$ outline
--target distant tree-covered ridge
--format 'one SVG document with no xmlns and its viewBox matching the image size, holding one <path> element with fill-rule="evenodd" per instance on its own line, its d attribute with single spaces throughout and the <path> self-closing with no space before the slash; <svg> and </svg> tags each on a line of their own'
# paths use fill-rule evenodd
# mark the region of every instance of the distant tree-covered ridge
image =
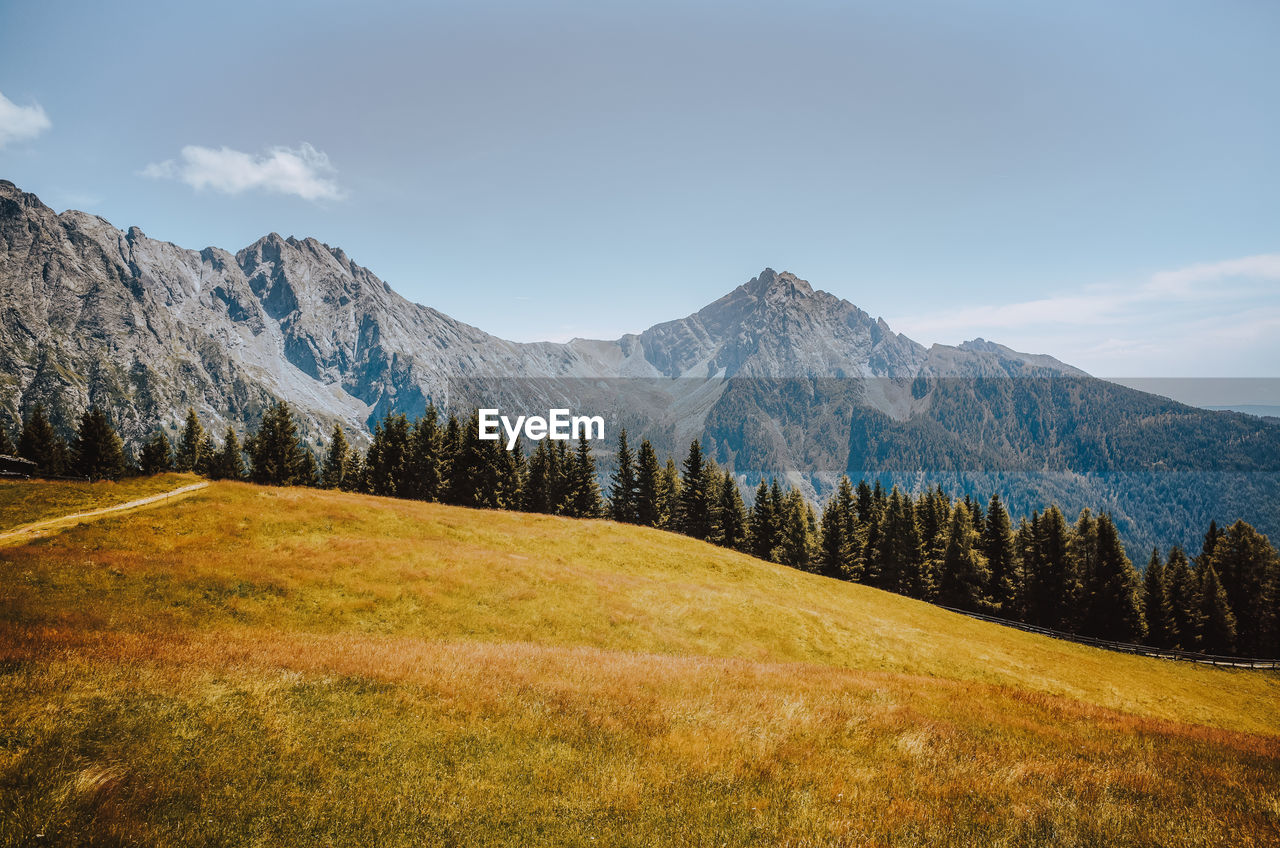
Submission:
<svg viewBox="0 0 1280 848">
<path fill-rule="evenodd" d="M 414 421 L 399 413 L 378 422 L 367 450 L 359 451 L 337 425 L 319 455 L 301 439 L 290 406 L 279 402 L 266 411 L 259 429 L 240 438 L 232 427 L 217 444 L 191 409 L 175 447 L 159 429 L 143 446 L 136 463 L 127 456 L 105 412 L 95 407 L 84 413 L 70 446 L 57 434 L 38 405 L 24 422 L 16 444 L 5 431 L 0 438 L 48 474 L 113 480 L 125 474 L 187 469 L 217 479 L 244 479 L 261 484 L 311 486 L 476 507 L 584 517 L 602 517 L 677 532 L 786 565 L 945 605 L 1086 636 L 1216 654 L 1280 657 L 1280 556 L 1268 539 L 1242 520 L 1223 529 L 1211 522 L 1194 557 L 1179 547 L 1152 550 L 1142 573 L 1134 567 L 1109 513 L 1083 509 L 1073 523 L 1053 504 L 1013 521 L 999 493 L 986 500 L 951 497 L 939 484 L 916 495 L 864 480 L 854 485 L 846 475 L 818 513 L 795 487 L 761 480 L 747 509 L 736 477 L 718 467 L 698 441 L 691 442 L 679 469 L 671 456 L 663 466 L 647 438 L 633 454 L 625 429 L 619 435 L 615 469 L 603 494 L 590 441 L 539 440 L 532 450 L 481 439 L 474 415 L 465 423 L 432 407 Z"/>
</svg>

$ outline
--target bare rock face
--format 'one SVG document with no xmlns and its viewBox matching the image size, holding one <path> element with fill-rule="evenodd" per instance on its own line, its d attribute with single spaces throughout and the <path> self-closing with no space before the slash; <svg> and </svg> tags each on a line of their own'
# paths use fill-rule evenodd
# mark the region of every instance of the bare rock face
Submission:
<svg viewBox="0 0 1280 848">
<path fill-rule="evenodd" d="M 1059 474 L 1022 484 L 1025 511 L 1048 502 L 1110 504 L 1124 526 L 1124 504 L 1111 488 L 1086 476 L 1137 472 L 1266 472 L 1244 488 L 1250 503 L 1279 504 L 1280 426 L 1241 415 L 1205 412 L 1099 380 L 1045 355 L 1024 354 L 982 339 L 926 349 L 854 305 L 771 268 L 688 317 L 616 339 L 526 344 L 508 342 L 404 298 L 336 247 L 272 233 L 234 254 L 213 246 L 197 252 L 149 238 L 136 227 L 123 232 L 99 217 L 72 210 L 59 215 L 8 181 L 0 181 L 0 418 L 11 429 L 39 402 L 64 429 L 91 403 L 108 410 L 125 439 L 136 446 L 159 426 L 175 428 L 189 405 L 214 429 L 254 426 L 267 405 L 280 398 L 292 404 L 308 437 L 317 441 L 338 421 L 359 441 L 387 413 L 420 414 L 429 402 L 465 414 L 480 404 L 524 412 L 563 407 L 606 416 L 610 437 L 622 426 L 679 456 L 695 438 L 746 485 L 775 474 L 820 497 L 843 475 L 879 474 L 913 487 L 938 472 L 988 474 L 969 488 L 990 493 L 994 474 Z M 1174 503 L 1165 523 L 1189 526 L 1203 514 L 1219 518 L 1252 514 L 1198 501 L 1195 510 L 1178 512 L 1199 483 L 1142 485 Z M 1280 507 L 1252 520 L 1267 532 L 1280 532 Z"/>
</svg>

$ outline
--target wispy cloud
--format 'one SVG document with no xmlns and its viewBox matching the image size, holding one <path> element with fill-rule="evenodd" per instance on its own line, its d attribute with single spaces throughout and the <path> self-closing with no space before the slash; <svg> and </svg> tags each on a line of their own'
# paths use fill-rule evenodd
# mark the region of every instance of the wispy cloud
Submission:
<svg viewBox="0 0 1280 848">
<path fill-rule="evenodd" d="M 19 106 L 0 93 L 0 150 L 10 143 L 32 139 L 51 128 L 51 122 L 41 105 L 33 103 L 29 106 Z"/>
<path fill-rule="evenodd" d="M 141 172 L 143 176 L 161 179 L 176 179 L 198 190 L 207 188 L 232 195 L 256 190 L 296 196 L 309 201 L 338 200 L 344 196 L 334 178 L 336 172 L 327 155 L 304 142 L 297 149 L 282 146 L 272 147 L 262 154 L 256 155 L 224 147 L 216 149 L 192 145 L 182 148 L 180 159 L 149 164 Z"/>
<path fill-rule="evenodd" d="M 1280 358 L 1276 330 L 1280 315 L 1276 289 L 1280 279 L 1280 254 L 1263 254 L 1163 271 L 1128 283 L 1082 286 L 1070 292 L 1020 302 L 967 307 L 954 310 L 889 319 L 893 328 L 921 341 L 953 343 L 979 334 L 1030 352 L 1045 352 L 1098 374 L 1175 375 L 1216 372 L 1221 374 L 1275 372 Z"/>
</svg>

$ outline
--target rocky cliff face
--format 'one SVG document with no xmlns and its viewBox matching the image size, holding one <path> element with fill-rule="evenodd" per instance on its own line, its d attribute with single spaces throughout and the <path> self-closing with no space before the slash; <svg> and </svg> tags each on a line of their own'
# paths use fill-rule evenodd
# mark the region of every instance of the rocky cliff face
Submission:
<svg viewBox="0 0 1280 848">
<path fill-rule="evenodd" d="M 505 341 L 403 297 L 340 250 L 315 241 L 268 235 L 233 255 L 218 248 L 190 251 L 75 210 L 57 215 L 34 196 L 0 180 L 0 420 L 12 428 L 39 401 L 66 427 L 92 402 L 109 409 L 125 439 L 138 443 L 158 426 L 175 427 L 189 405 L 213 428 L 254 426 L 266 405 L 280 398 L 293 404 L 309 437 L 318 439 L 340 421 L 359 439 L 377 420 L 395 411 L 417 416 L 429 402 L 465 413 L 479 404 L 532 411 L 558 405 L 607 416 L 610 435 L 621 425 L 679 455 L 695 437 L 748 484 L 763 476 L 784 475 L 813 495 L 824 495 L 842 473 L 877 474 L 914 486 L 935 472 L 1042 475 L 1021 485 L 1027 506 L 1040 506 L 1050 498 L 1126 508 L 1088 475 L 1163 472 L 1262 472 L 1273 486 L 1280 463 L 1280 427 L 1244 415 L 1205 412 L 1095 379 L 1048 356 L 1024 354 L 984 340 L 925 348 L 846 302 L 788 273 L 764 272 L 696 313 L 620 339 L 524 344 Z M 1239 515 L 1202 502 L 1196 514 L 1229 519 Z M 1256 523 L 1280 531 L 1274 507 Z M 952 484 L 991 491 L 991 478 Z M 1172 511 L 1165 524 L 1181 522 L 1187 513 Z M 1175 493 L 1178 504 L 1196 498 Z"/>
<path fill-rule="evenodd" d="M 617 404 L 614 390 L 591 389 L 590 380 L 651 380 L 656 394 L 639 412 L 686 436 L 696 434 L 707 411 L 733 379 L 806 377 L 910 380 L 924 371 L 998 370 L 1022 356 L 996 346 L 926 350 L 845 301 L 770 269 L 693 315 L 612 341 L 576 340 L 568 344 L 507 342 L 425 306 L 410 303 L 342 251 L 315 241 L 270 234 L 234 254 L 212 247 L 198 252 L 148 238 L 136 227 L 123 233 L 101 218 L 72 210 L 59 215 L 9 182 L 0 181 L 0 300 L 6 307 L 0 330 L 0 415 L 13 424 L 36 402 L 44 402 L 66 423 L 92 402 L 111 409 L 126 437 L 137 439 L 193 406 L 214 425 L 251 423 L 275 398 L 291 401 L 314 434 L 340 421 L 359 433 L 390 412 L 418 415 L 428 402 L 458 407 L 480 402 L 499 384 L 509 400 L 536 405 L 558 402 Z M 864 391 L 864 402 L 898 415 L 902 399 Z"/>
</svg>

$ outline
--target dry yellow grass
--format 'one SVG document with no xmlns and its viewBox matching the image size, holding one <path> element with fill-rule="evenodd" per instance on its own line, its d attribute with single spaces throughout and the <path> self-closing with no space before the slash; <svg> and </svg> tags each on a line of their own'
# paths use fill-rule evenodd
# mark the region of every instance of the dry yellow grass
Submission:
<svg viewBox="0 0 1280 848">
<path fill-rule="evenodd" d="M 170 473 L 138 478 L 128 478 L 118 482 L 28 481 L 0 480 L 0 530 L 7 530 L 46 519 L 122 503 L 167 491 L 197 482 L 201 479 L 193 474 Z"/>
<path fill-rule="evenodd" d="M 599 522 L 467 510 L 341 494 L 219 484 L 178 504 L 99 522 L 0 555 L 0 844 L 27 844 L 41 831 L 47 844 L 1036 845 L 1260 845 L 1280 843 L 1280 679 L 1273 673 L 1219 670 L 1101 652 L 966 619 L 907 599 L 778 567 L 668 534 Z"/>
</svg>

